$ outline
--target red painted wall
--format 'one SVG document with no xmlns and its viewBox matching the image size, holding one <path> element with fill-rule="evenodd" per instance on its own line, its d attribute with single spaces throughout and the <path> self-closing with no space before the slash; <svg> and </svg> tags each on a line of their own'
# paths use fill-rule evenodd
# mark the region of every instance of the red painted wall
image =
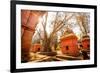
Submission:
<svg viewBox="0 0 100 73">
<path fill-rule="evenodd" d="M 63 37 L 65 38 L 61 39 L 61 43 L 60 44 L 62 53 L 65 54 L 72 56 L 78 56 L 79 54 L 78 45 L 77 41 L 78 43 L 77 37 L 75 35 L 71 35 L 67 37 Z M 68 47 L 67 48 L 67 46 L 68 46 Z"/>
</svg>

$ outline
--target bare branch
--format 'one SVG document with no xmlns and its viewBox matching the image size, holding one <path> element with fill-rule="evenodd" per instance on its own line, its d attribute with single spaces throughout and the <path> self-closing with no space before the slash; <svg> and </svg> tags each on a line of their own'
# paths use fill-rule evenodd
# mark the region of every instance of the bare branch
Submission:
<svg viewBox="0 0 100 73">
<path fill-rule="evenodd" d="M 80 16 L 76 16 L 77 21 L 83 34 L 85 33 L 86 35 L 88 31 L 87 32 L 86 24 L 87 26 L 86 19 L 86 15 L 82 14 L 84 15 L 80 14 L 78 15 Z"/>
<path fill-rule="evenodd" d="M 57 11 L 54 23 L 54 27 L 53 25 L 54 29 L 55 29 L 57 23 L 58 17 L 58 13 Z"/>
<path fill-rule="evenodd" d="M 64 19 L 60 22 L 56 24 L 55 30 L 54 28 L 50 36 L 50 38 L 52 38 L 56 32 L 57 32 L 64 27 L 65 24 L 64 21 L 68 22 L 68 20 L 72 18 L 74 15 L 73 13 L 70 17 L 68 17 L 65 15 Z"/>
<path fill-rule="evenodd" d="M 41 40 L 43 40 L 39 31 L 37 30 L 36 30 Z"/>
<path fill-rule="evenodd" d="M 44 21 L 42 21 L 42 24 L 44 32 L 44 37 L 46 41 L 47 39 L 47 33 L 46 29 L 47 21 L 48 13 L 46 13 Z"/>
</svg>

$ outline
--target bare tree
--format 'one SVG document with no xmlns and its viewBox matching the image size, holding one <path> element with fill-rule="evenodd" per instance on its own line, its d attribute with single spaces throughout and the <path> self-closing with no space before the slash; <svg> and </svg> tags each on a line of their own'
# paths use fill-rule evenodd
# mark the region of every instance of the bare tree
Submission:
<svg viewBox="0 0 100 73">
<path fill-rule="evenodd" d="M 71 19 L 74 15 L 75 14 L 73 14 L 69 16 L 66 14 L 64 16 L 61 21 L 59 16 L 58 18 L 59 14 L 59 12 L 56 13 L 55 18 L 52 24 L 50 25 L 54 25 L 53 26 L 52 30 L 49 36 L 48 35 L 46 30 L 48 15 L 48 11 L 45 15 L 45 19 L 46 20 L 42 21 L 43 33 L 44 31 L 43 37 L 45 38 L 41 38 L 41 34 L 38 30 L 38 35 L 39 35 L 42 41 L 43 50 L 41 51 L 46 52 L 53 52 L 54 50 L 57 46 L 57 32 L 62 29 L 65 25 L 65 21 L 66 22 Z M 52 48 L 53 46 L 53 50 Z"/>
<path fill-rule="evenodd" d="M 89 15 L 88 17 L 87 13 L 78 13 L 78 16 L 76 16 L 77 21 L 83 34 L 87 35 L 87 34 L 89 31 Z"/>
</svg>

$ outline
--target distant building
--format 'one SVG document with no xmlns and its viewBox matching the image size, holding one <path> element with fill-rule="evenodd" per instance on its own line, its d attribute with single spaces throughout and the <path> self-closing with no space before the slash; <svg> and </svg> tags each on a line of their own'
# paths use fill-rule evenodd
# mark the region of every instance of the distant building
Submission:
<svg viewBox="0 0 100 73">
<path fill-rule="evenodd" d="M 33 44 L 30 49 L 30 51 L 36 53 L 36 52 L 40 52 L 42 48 L 42 45 L 37 43 L 38 44 Z"/>
<path fill-rule="evenodd" d="M 87 34 L 87 36 L 83 36 L 82 38 L 81 45 L 82 43 L 82 48 L 87 51 L 91 50 L 90 49 L 90 38 Z"/>
</svg>

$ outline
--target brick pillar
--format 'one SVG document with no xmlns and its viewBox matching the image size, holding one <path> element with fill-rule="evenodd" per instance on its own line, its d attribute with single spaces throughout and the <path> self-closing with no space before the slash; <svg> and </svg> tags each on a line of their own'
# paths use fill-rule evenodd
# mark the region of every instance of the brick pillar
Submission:
<svg viewBox="0 0 100 73">
<path fill-rule="evenodd" d="M 29 52 L 32 42 L 31 44 L 32 40 L 32 36 L 33 36 L 35 32 L 35 28 L 38 22 L 39 17 L 42 15 L 43 15 L 44 12 L 36 11 L 26 10 L 22 10 L 21 13 L 21 22 L 22 26 L 21 33 L 21 61 L 23 62 L 27 62 L 29 59 Z"/>
</svg>

